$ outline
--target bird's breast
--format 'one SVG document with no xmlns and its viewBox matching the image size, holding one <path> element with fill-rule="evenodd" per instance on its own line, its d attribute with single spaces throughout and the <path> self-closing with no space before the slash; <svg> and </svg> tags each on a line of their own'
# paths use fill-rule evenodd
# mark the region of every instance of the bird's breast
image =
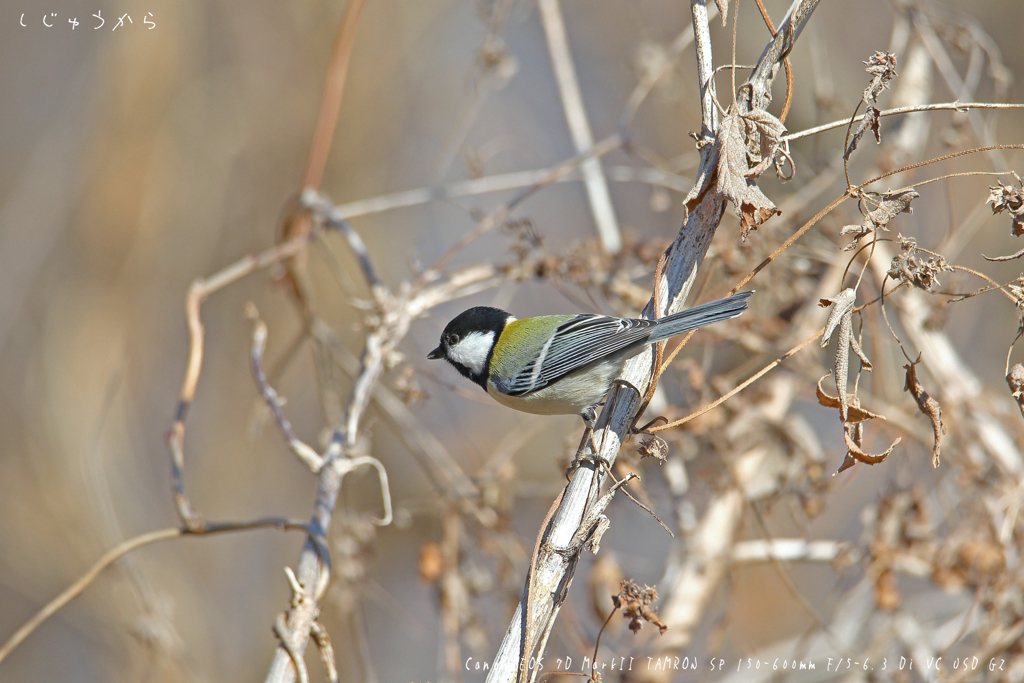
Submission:
<svg viewBox="0 0 1024 683">
<path fill-rule="evenodd" d="M 610 387 L 612 380 L 620 373 L 625 362 L 625 358 L 614 358 L 578 370 L 539 390 L 518 396 L 512 396 L 501 393 L 492 381 L 487 382 L 487 392 L 498 402 L 508 407 L 524 412 L 547 415 L 568 414 L 578 414 L 583 410 L 600 402 L 604 397 Z"/>
</svg>

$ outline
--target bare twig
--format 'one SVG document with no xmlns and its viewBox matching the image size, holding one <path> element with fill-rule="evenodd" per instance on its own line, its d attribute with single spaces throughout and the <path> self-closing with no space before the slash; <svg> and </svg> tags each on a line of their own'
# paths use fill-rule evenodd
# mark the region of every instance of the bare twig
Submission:
<svg viewBox="0 0 1024 683">
<path fill-rule="evenodd" d="M 359 256 L 365 279 L 376 291 L 379 322 L 366 336 L 365 347 L 341 426 L 336 428 L 332 441 L 323 455 L 324 464 L 319 471 L 318 487 L 311 527 L 326 534 L 344 475 L 363 464 L 373 466 L 378 471 L 385 515 L 374 522 L 381 525 L 390 523 L 392 513 L 386 471 L 380 462 L 369 456 L 351 457 L 358 445 L 360 423 L 376 386 L 384 371 L 386 361 L 406 335 L 412 322 L 434 306 L 472 291 L 495 276 L 495 266 L 473 266 L 456 270 L 444 276 L 433 270 L 425 272 L 417 281 L 403 288 L 403 296 L 397 297 L 381 282 L 374 283 L 372 262 L 365 250 Z M 291 644 L 300 655 L 306 647 L 311 626 L 318 612 L 317 601 L 322 594 L 328 578 L 314 549 L 308 545 L 302 549 L 295 573 L 305 592 L 305 598 L 289 611 L 287 623 Z M 288 653 L 281 646 L 276 653 L 266 681 L 290 681 L 293 673 Z M 329 223 L 335 223 L 335 209 L 320 196 L 307 192 L 305 200 Z M 361 245 L 363 241 L 349 239 L 349 245 Z"/>
<path fill-rule="evenodd" d="M 783 60 L 786 76 L 787 89 L 786 92 L 786 97 L 782 111 L 779 116 L 779 120 L 784 123 L 788 115 L 792 101 L 793 89 L 793 78 L 791 61 L 787 55 Z M 777 32 L 761 0 L 756 0 L 756 4 L 769 31 L 774 38 Z"/>
<path fill-rule="evenodd" d="M 881 173 L 849 189 L 853 193 L 857 193 L 870 185 L 879 181 L 911 170 L 954 158 L 984 152 L 995 150 L 1024 149 L 1024 144 L 1003 144 L 958 151 L 923 161 L 903 166 L 893 170 Z M 922 181 L 915 186 L 923 185 L 931 181 Z"/>
<path fill-rule="evenodd" d="M 309 683 L 308 672 L 301 652 L 297 650 L 288 631 L 285 614 L 279 614 L 275 620 L 272 629 L 274 633 L 277 637 L 281 648 L 283 648 L 288 655 L 293 667 L 299 683 Z"/>
<path fill-rule="evenodd" d="M 597 143 L 591 148 L 553 168 L 540 180 L 520 192 L 512 199 L 480 220 L 475 228 L 468 232 L 449 249 L 427 272 L 431 273 L 440 270 L 451 258 L 477 239 L 507 219 L 514 208 L 541 189 L 559 180 L 591 158 L 599 157 L 621 147 L 623 142 L 620 134 L 614 134 Z"/>
<path fill-rule="evenodd" d="M 300 190 L 318 190 L 331 148 L 340 111 L 352 51 L 355 39 L 355 30 L 366 0 L 349 0 L 336 36 L 325 79 L 324 89 Z M 300 251 L 295 254 L 288 264 L 288 282 L 300 306 L 308 307 L 308 275 L 305 268 L 305 251 Z M 307 235 L 311 229 L 309 217 L 305 213 L 289 216 L 283 226 L 282 241 Z"/>
<path fill-rule="evenodd" d="M 297 235 L 257 254 L 248 256 L 206 278 L 197 278 L 188 290 L 185 306 L 190 340 L 188 361 L 173 425 L 167 437 L 171 458 L 174 500 L 179 517 L 186 526 L 194 530 L 200 530 L 204 522 L 193 509 L 184 489 L 184 450 L 185 422 L 189 408 L 194 398 L 202 367 L 204 348 L 204 328 L 200 314 L 202 302 L 211 294 L 251 273 L 269 266 L 295 255 L 305 248 L 311 238 L 319 233 L 315 231 L 305 235 Z"/>
<path fill-rule="evenodd" d="M 937 111 L 965 111 L 973 109 L 1019 109 L 1024 108 L 1024 104 L 1008 103 L 983 103 L 973 102 L 969 103 L 953 102 L 906 106 L 880 111 L 877 116 L 884 117 L 916 112 Z M 782 136 L 782 141 L 787 142 L 849 125 L 851 120 L 847 118 Z M 853 123 L 857 123 L 863 120 L 866 115 L 860 115 L 853 118 Z"/>
<path fill-rule="evenodd" d="M 669 423 L 650 428 L 649 432 L 654 433 L 679 426 L 708 412 L 749 386 L 790 357 L 822 336 L 824 328 L 794 347 L 775 360 L 770 363 L 746 380 L 714 401 L 700 409 L 684 417 Z"/>
<path fill-rule="evenodd" d="M 338 119 L 352 51 L 355 39 L 355 30 L 366 0 L 349 0 L 333 48 L 320 109 L 318 115 L 302 185 L 303 189 L 317 189 L 322 179 Z"/>
<path fill-rule="evenodd" d="M 267 677 L 267 681 L 290 681 L 295 673 L 292 654 L 297 654 L 300 660 L 307 644 L 311 628 L 319 612 L 317 601 L 327 584 L 328 569 L 312 544 L 307 542 L 303 548 L 295 573 L 300 583 L 302 598 L 288 613 L 281 642 L 276 652 Z M 316 501 L 309 526 L 318 536 L 326 537 L 344 473 L 342 468 L 335 466 L 338 461 L 337 457 L 324 465 L 319 471 Z"/>
<path fill-rule="evenodd" d="M 392 421 L 397 428 L 395 433 L 419 460 L 428 476 L 442 495 L 469 501 L 479 500 L 480 493 L 475 483 L 462 469 L 448 450 L 405 404 L 402 400 L 384 385 L 378 384 L 373 393 L 373 399 Z M 343 370 L 354 378 L 359 373 L 359 361 L 341 343 L 332 330 L 318 318 L 311 323 L 311 334 L 323 343 Z M 480 521 L 486 526 L 492 526 L 495 520 L 490 516 Z"/>
<path fill-rule="evenodd" d="M 267 333 L 266 325 L 260 320 L 255 305 L 250 302 L 247 307 L 247 314 L 253 324 L 253 341 L 251 355 L 251 364 L 255 380 L 262 394 L 290 448 L 299 460 L 315 473 L 323 466 L 323 460 L 316 451 L 298 438 L 284 413 L 282 404 L 275 390 L 270 385 L 262 368 L 262 358 L 266 343 Z"/>
<path fill-rule="evenodd" d="M 577 163 L 567 172 L 551 180 L 555 167 L 491 175 L 449 183 L 440 187 L 428 187 L 396 192 L 335 205 L 335 216 L 339 219 L 349 219 L 402 208 L 421 205 L 436 201 L 443 201 L 555 183 L 578 182 L 582 179 Z M 625 183 L 643 183 L 682 192 L 689 191 L 690 183 L 687 179 L 659 168 L 623 166 L 601 166 L 608 180 Z"/>
<path fill-rule="evenodd" d="M 314 622 L 311 627 L 311 635 L 316 643 L 326 670 L 329 683 L 338 683 L 339 678 L 335 658 L 333 646 L 326 628 L 320 622 Z"/>
<path fill-rule="evenodd" d="M 770 89 L 779 68 L 792 49 L 801 32 L 818 4 L 818 0 L 793 1 L 772 41 L 766 47 L 758 61 L 758 66 L 741 90 L 746 93 L 748 110 L 765 109 L 772 98 Z"/>
<path fill-rule="evenodd" d="M 11 652 L 43 623 L 79 595 L 107 568 L 119 559 L 132 551 L 151 544 L 180 537 L 209 535 L 229 532 L 268 528 L 309 531 L 309 527 L 304 522 L 282 518 L 268 518 L 244 522 L 207 522 L 202 529 L 194 530 L 183 527 L 168 528 L 144 533 L 124 541 L 108 551 L 67 588 L 51 600 L 28 621 L 12 634 L 0 649 L 0 663 L 4 660 Z M 322 542 L 317 543 L 321 553 L 326 553 L 326 547 Z"/>
</svg>

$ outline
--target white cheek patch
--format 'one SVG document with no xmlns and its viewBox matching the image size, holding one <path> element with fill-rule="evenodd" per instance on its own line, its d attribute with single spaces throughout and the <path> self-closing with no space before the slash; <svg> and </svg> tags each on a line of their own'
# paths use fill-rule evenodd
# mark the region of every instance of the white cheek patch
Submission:
<svg viewBox="0 0 1024 683">
<path fill-rule="evenodd" d="M 489 353 L 494 342 L 494 334 L 491 330 L 486 332 L 475 332 L 471 333 L 449 349 L 449 359 L 467 368 L 474 374 L 479 374 L 483 372 Z"/>
</svg>

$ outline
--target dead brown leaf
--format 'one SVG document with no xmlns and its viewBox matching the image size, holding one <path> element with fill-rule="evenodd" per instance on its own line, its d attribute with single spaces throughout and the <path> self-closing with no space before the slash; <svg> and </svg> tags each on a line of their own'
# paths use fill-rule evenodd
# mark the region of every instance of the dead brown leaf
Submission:
<svg viewBox="0 0 1024 683">
<path fill-rule="evenodd" d="M 937 400 L 931 397 L 922 387 L 917 377 L 916 366 L 920 361 L 919 359 L 904 366 L 906 371 L 905 390 L 912 394 L 921 412 L 928 416 L 931 420 L 934 434 L 934 441 L 932 453 L 932 461 L 933 467 L 938 468 L 940 461 L 940 444 L 942 436 L 946 431 L 942 420 L 941 409 Z"/>
<path fill-rule="evenodd" d="M 1011 234 L 1017 238 L 1024 234 L 1024 191 L 1020 188 L 998 182 L 997 186 L 990 186 L 990 196 L 986 202 L 992 204 L 993 215 L 1006 211 L 1011 215 Z M 995 257 L 983 257 L 990 261 L 1002 261 L 1013 260 L 1024 255 L 1024 248 L 1016 253 L 1007 256 Z"/>
<path fill-rule="evenodd" d="M 773 164 L 779 149 L 779 139 L 786 129 L 772 115 L 762 111 L 741 114 L 734 103 L 723 119 L 715 142 L 718 154 L 717 183 L 719 192 L 734 204 L 736 215 L 740 218 L 743 238 L 773 216 L 781 212 L 774 204 L 757 186 L 754 178 Z"/>
<path fill-rule="evenodd" d="M 851 288 L 847 288 L 834 297 L 830 298 L 823 298 L 819 300 L 819 306 L 822 307 L 834 306 L 827 321 L 823 335 L 822 347 L 826 346 L 837 325 L 841 324 L 841 320 L 849 313 L 852 314 L 852 310 L 856 296 L 855 290 Z"/>
<path fill-rule="evenodd" d="M 933 291 L 933 287 L 940 284 L 936 275 L 941 272 L 953 272 L 951 268 L 942 255 L 931 255 L 926 259 L 920 255 L 915 238 L 905 238 L 900 234 L 897 239 L 900 245 L 900 253 L 894 256 L 890 265 L 888 276 L 897 282 L 904 281 L 926 291 Z"/>
<path fill-rule="evenodd" d="M 725 27 L 727 23 L 729 4 L 729 0 L 715 0 L 715 3 L 720 13 L 722 21 L 722 26 Z"/>
<path fill-rule="evenodd" d="M 850 136 L 844 155 L 844 159 L 849 159 L 852 153 L 857 147 L 859 142 L 869 130 L 873 133 L 876 143 L 880 143 L 880 131 L 879 122 L 880 112 L 877 106 L 877 98 L 896 76 L 896 57 L 890 53 L 877 52 L 865 62 L 866 70 L 873 78 L 863 94 L 862 101 L 866 106 L 866 112 L 858 127 Z"/>
<path fill-rule="evenodd" d="M 875 104 L 878 97 L 884 89 L 888 88 L 890 83 L 896 76 L 896 56 L 888 52 L 876 52 L 865 63 L 867 72 L 873 76 L 871 83 L 865 90 L 863 96 L 864 103 Z"/>
<path fill-rule="evenodd" d="M 901 441 L 901 437 L 898 437 L 887 450 L 880 454 L 876 455 L 867 454 L 862 449 L 861 444 L 862 438 L 861 425 L 844 426 L 844 436 L 848 450 L 848 455 L 860 462 L 871 465 L 878 464 L 886 459 Z M 851 430 L 855 432 L 855 437 L 851 435 Z"/>
<path fill-rule="evenodd" d="M 758 177 L 774 165 L 780 154 L 786 155 L 781 146 L 781 140 L 786 131 L 785 127 L 778 118 L 764 110 L 756 109 L 740 116 L 746 124 L 745 137 L 748 153 L 750 160 L 756 162 L 745 175 L 749 178 L 754 178 Z M 781 170 L 777 169 L 777 174 L 781 176 Z"/>
<path fill-rule="evenodd" d="M 1022 417 L 1024 417 L 1024 365 L 1018 363 L 1011 367 L 1009 372 L 1006 377 L 1007 382 L 1012 394 L 1012 396 L 1017 403 L 1021 412 Z"/>
<path fill-rule="evenodd" d="M 894 611 L 898 609 L 901 603 L 901 596 L 897 588 L 895 574 L 889 569 L 885 569 L 878 576 L 875 583 L 875 597 L 877 606 L 883 610 L 890 611 Z"/>
<path fill-rule="evenodd" d="M 443 556 L 440 544 L 432 541 L 423 544 L 420 549 L 418 567 L 421 580 L 427 583 L 434 583 L 440 578 L 443 568 Z"/>
<path fill-rule="evenodd" d="M 852 456 L 849 450 L 844 457 L 844 461 L 838 469 L 836 473 L 837 474 L 841 473 L 847 469 L 848 469 L 856 464 L 856 459 Z"/>
<path fill-rule="evenodd" d="M 877 418 L 886 419 L 884 415 L 877 414 L 860 407 L 858 397 L 852 394 L 847 394 L 847 400 L 848 406 L 847 423 L 857 423 Z M 824 391 L 821 385 L 821 381 L 833 374 L 830 372 L 820 378 L 817 385 L 817 398 L 821 406 L 832 408 L 839 408 L 841 405 L 840 399 L 829 395 Z"/>
<path fill-rule="evenodd" d="M 872 366 L 852 332 L 852 314 L 857 293 L 851 288 L 847 288 L 833 298 L 824 298 L 819 300 L 819 306 L 825 307 L 832 305 L 833 309 L 827 321 L 821 343 L 822 348 L 827 346 L 833 332 L 838 325 L 839 332 L 834 363 L 834 371 L 841 418 L 844 423 L 848 420 L 849 404 L 847 390 L 849 359 L 849 351 L 851 347 L 862 361 L 864 369 L 870 370 Z"/>
<path fill-rule="evenodd" d="M 651 435 L 649 438 L 642 440 L 637 450 L 641 457 L 652 457 L 663 463 L 666 459 L 668 451 L 668 443 L 656 435 Z"/>
<path fill-rule="evenodd" d="M 887 191 L 879 196 L 878 208 L 868 213 L 868 217 L 872 224 L 884 228 L 897 215 L 902 212 L 913 213 L 911 202 L 921 196 L 912 187 Z"/>
<path fill-rule="evenodd" d="M 1012 223 L 1011 234 L 1017 238 L 1024 234 L 1024 193 L 1021 188 L 1018 188 L 998 182 L 998 186 L 990 186 L 990 196 L 986 203 L 992 204 L 993 215 L 1006 211 L 1010 214 Z"/>
<path fill-rule="evenodd" d="M 876 107 L 869 105 L 857 129 L 852 133 L 843 158 L 848 159 L 866 132 L 871 131 L 876 140 L 876 144 L 880 143 L 880 110 Z"/>
<path fill-rule="evenodd" d="M 854 240 L 844 248 L 845 252 L 851 250 L 856 246 L 860 239 L 880 229 L 888 230 L 888 224 L 899 214 L 904 212 L 913 213 L 911 202 L 921 196 L 912 188 L 903 188 L 898 190 L 890 190 L 883 194 L 871 193 L 863 193 L 860 199 L 860 207 L 866 204 L 875 206 L 875 209 L 868 211 L 861 209 L 864 219 L 860 225 L 847 225 L 841 231 L 842 235 L 854 234 Z"/>
<path fill-rule="evenodd" d="M 616 608 L 622 607 L 624 617 L 630 620 L 629 627 L 633 633 L 637 633 L 642 627 L 644 620 L 658 627 L 660 632 L 664 633 L 668 628 L 659 618 L 652 605 L 658 600 L 656 588 L 645 585 L 642 590 L 631 578 L 621 582 L 619 594 L 611 596 Z"/>
</svg>

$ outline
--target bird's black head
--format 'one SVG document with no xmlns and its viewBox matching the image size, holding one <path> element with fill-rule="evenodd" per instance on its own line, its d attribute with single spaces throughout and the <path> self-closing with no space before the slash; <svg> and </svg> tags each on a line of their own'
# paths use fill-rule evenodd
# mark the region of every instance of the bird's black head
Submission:
<svg viewBox="0 0 1024 683">
<path fill-rule="evenodd" d="M 439 346 L 428 354 L 427 359 L 445 359 L 463 375 L 486 389 L 488 370 L 495 343 L 507 324 L 515 318 L 508 313 L 497 308 L 480 306 L 468 309 L 451 320 L 442 333 Z"/>
</svg>

